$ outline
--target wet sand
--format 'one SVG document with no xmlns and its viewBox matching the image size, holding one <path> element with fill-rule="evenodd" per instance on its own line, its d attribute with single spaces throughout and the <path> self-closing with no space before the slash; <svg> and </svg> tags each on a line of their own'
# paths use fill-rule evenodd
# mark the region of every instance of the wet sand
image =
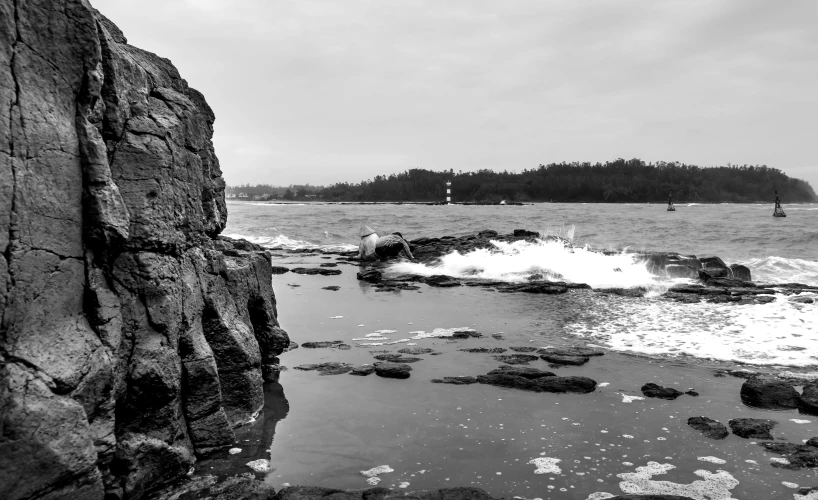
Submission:
<svg viewBox="0 0 818 500">
<path fill-rule="evenodd" d="M 307 276 L 288 273 L 273 277 L 281 322 L 294 342 L 341 340 L 354 347 L 348 350 L 299 348 L 281 355 L 283 370 L 277 383 L 266 384 L 266 407 L 254 425 L 240 429 L 235 456 L 224 452 L 200 464 L 198 472 L 236 473 L 249 471 L 247 461 L 268 457 L 273 470 L 265 476 L 271 485 L 311 485 L 350 489 L 370 487 L 360 471 L 387 464 L 395 471 L 380 475 L 380 486 L 413 490 L 446 486 L 479 486 L 494 496 L 585 499 L 594 492 L 623 493 L 617 474 L 630 473 L 652 461 L 676 467 L 651 479 L 682 484 L 705 483 L 694 471 L 725 471 L 739 483 L 729 491 L 715 480 L 711 498 L 794 498 L 792 485 L 817 486 L 816 470 L 790 471 L 771 467 L 772 455 L 750 440 L 731 435 L 721 442 L 708 439 L 685 424 L 690 416 L 706 416 L 724 423 L 738 417 L 769 418 L 779 422 L 772 435 L 796 444 L 818 434 L 818 418 L 793 411 L 775 412 L 748 408 L 739 400 L 740 378 L 714 376 L 714 369 L 733 366 L 692 359 L 654 359 L 610 351 L 583 366 L 551 368 L 541 359 L 529 365 L 563 375 L 582 375 L 601 383 L 593 394 L 533 393 L 478 384 L 463 386 L 432 384 L 429 380 L 446 376 L 484 374 L 502 364 L 487 354 L 460 352 L 462 348 L 487 347 L 583 345 L 583 339 L 567 334 L 565 328 L 593 302 L 574 296 L 594 292 L 574 290 L 564 295 L 505 294 L 469 287 L 439 289 L 421 285 L 418 291 L 380 292 L 354 278 L 359 267 L 340 263 L 341 276 Z M 441 354 L 420 354 L 408 380 L 344 374 L 330 376 L 292 369 L 298 365 L 331 361 L 358 365 L 377 362 L 372 351 L 397 352 L 409 343 L 359 348 L 353 339 L 381 330 L 398 330 L 385 336 L 393 341 L 413 336 L 408 332 L 468 326 L 483 334 L 483 338 L 459 340 L 437 338 L 410 341 Z M 700 393 L 698 397 L 684 395 L 673 401 L 646 398 L 625 402 L 627 396 L 643 397 L 639 387 L 648 382 Z M 274 258 L 274 265 L 314 267 L 337 260 L 292 254 Z M 556 458 L 562 473 L 535 474 L 534 458 Z M 340 285 L 340 291 L 322 290 L 322 286 Z M 501 332 L 502 341 L 490 336 Z"/>
</svg>

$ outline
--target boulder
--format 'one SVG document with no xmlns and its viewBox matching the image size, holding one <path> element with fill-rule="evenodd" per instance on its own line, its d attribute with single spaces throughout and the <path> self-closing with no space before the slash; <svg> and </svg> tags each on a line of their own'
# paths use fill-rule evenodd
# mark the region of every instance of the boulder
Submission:
<svg viewBox="0 0 818 500">
<path fill-rule="evenodd" d="M 508 350 L 504 348 L 496 348 L 478 347 L 476 348 L 471 348 L 459 349 L 459 351 L 473 353 L 480 353 L 499 354 L 503 353 Z"/>
<path fill-rule="evenodd" d="M 711 279 L 720 278 L 731 278 L 731 272 L 729 268 L 725 267 L 706 267 L 698 270 L 698 275 L 701 280 L 706 283 Z"/>
<path fill-rule="evenodd" d="M 740 392 L 741 399 L 746 405 L 759 408 L 776 410 L 785 409 L 796 409 L 799 405 L 799 395 L 791 383 L 780 379 L 766 376 L 756 376 L 748 379 L 742 386 Z"/>
<path fill-rule="evenodd" d="M 400 354 L 380 354 L 375 356 L 375 359 L 397 363 L 414 363 L 422 360 L 422 358 L 414 357 L 407 357 Z"/>
<path fill-rule="evenodd" d="M 326 276 L 339 275 L 343 272 L 339 269 L 329 269 L 320 267 L 318 268 L 293 268 L 289 270 L 293 273 L 304 275 L 321 275 Z"/>
<path fill-rule="evenodd" d="M 802 393 L 799 397 L 798 403 L 798 407 L 801 412 L 814 415 L 818 415 L 818 381 L 812 381 L 804 386 Z"/>
<path fill-rule="evenodd" d="M 728 424 L 734 434 L 742 438 L 765 439 L 774 439 L 770 432 L 778 423 L 772 420 L 766 419 L 739 418 L 730 420 Z"/>
<path fill-rule="evenodd" d="M 455 279 L 449 276 L 443 275 L 433 275 L 424 279 L 424 282 L 428 285 L 434 287 L 454 287 L 461 286 L 461 283 Z"/>
<path fill-rule="evenodd" d="M 532 379 L 520 376 L 504 373 L 500 374 L 495 374 L 481 375 L 476 378 L 479 383 L 536 392 L 567 393 L 589 393 L 596 389 L 596 382 L 591 379 L 584 377 L 567 377 L 545 376 Z"/>
<path fill-rule="evenodd" d="M 731 270 L 734 278 L 748 282 L 752 281 L 752 277 L 751 272 L 749 268 L 743 265 L 737 264 L 731 264 L 729 267 Z"/>
<path fill-rule="evenodd" d="M 515 352 L 524 353 L 528 353 L 537 351 L 538 349 L 537 347 L 529 346 L 513 346 L 509 347 L 509 349 Z"/>
<path fill-rule="evenodd" d="M 560 347 L 542 348 L 537 351 L 538 354 L 544 354 L 564 356 L 571 356 L 588 357 L 601 356 L 605 354 L 605 351 L 589 347 L 581 346 L 569 346 L 565 347 Z"/>
<path fill-rule="evenodd" d="M 341 287 L 339 286 L 325 286 L 327 287 L 322 287 L 323 290 L 336 291 L 340 290 Z"/>
<path fill-rule="evenodd" d="M 410 354 L 414 355 L 429 354 L 433 352 L 433 350 L 429 348 L 417 347 L 409 347 L 403 348 L 398 350 L 397 352 L 403 354 Z"/>
<path fill-rule="evenodd" d="M 666 388 L 653 383 L 646 383 L 641 387 L 641 391 L 646 397 L 670 400 L 674 400 L 684 393 L 673 388 Z"/>
<path fill-rule="evenodd" d="M 700 417 L 692 417 L 687 420 L 687 425 L 701 432 L 705 437 L 717 440 L 725 439 L 730 434 L 725 426 L 718 421 L 702 416 Z"/>
<path fill-rule="evenodd" d="M 320 375 L 337 375 L 350 372 L 353 368 L 351 365 L 345 363 L 335 362 L 324 362 L 326 363 L 299 365 L 301 366 L 295 366 L 294 369 L 305 371 L 318 371 Z"/>
<path fill-rule="evenodd" d="M 535 237 L 535 238 L 540 236 L 540 233 L 523 229 L 515 229 L 513 232 L 513 236 L 518 237 Z"/>
<path fill-rule="evenodd" d="M 376 375 L 386 378 L 406 379 L 410 377 L 410 372 L 412 371 L 412 367 L 406 364 L 397 363 L 385 361 L 374 363 Z"/>
<path fill-rule="evenodd" d="M 312 349 L 319 348 L 338 348 L 345 345 L 343 341 L 339 340 L 340 341 L 325 341 L 305 342 L 302 343 L 300 347 Z"/>
<path fill-rule="evenodd" d="M 665 267 L 665 272 L 668 278 L 681 278 L 692 279 L 698 277 L 698 271 L 690 266 L 681 264 L 670 264 Z"/>
<path fill-rule="evenodd" d="M 284 274 L 290 271 L 290 269 L 286 267 L 282 266 L 271 266 L 271 272 L 273 275 L 277 275 Z"/>
<path fill-rule="evenodd" d="M 521 377 L 529 379 L 534 379 L 551 376 L 556 376 L 554 373 L 531 367 L 513 366 L 503 365 L 489 372 L 488 375 L 509 375 Z"/>
</svg>

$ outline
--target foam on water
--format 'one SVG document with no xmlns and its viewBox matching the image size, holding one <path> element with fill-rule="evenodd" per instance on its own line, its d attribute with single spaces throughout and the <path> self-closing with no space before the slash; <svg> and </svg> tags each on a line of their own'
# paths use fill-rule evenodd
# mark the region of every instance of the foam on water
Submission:
<svg viewBox="0 0 818 500">
<path fill-rule="evenodd" d="M 527 463 L 536 466 L 535 474 L 561 474 L 562 470 L 558 465 L 561 461 L 560 459 L 548 457 L 540 457 L 532 459 Z"/>
<path fill-rule="evenodd" d="M 602 300 L 592 296 L 593 306 L 584 308 L 576 321 L 565 326 L 567 333 L 591 339 L 613 350 L 651 355 L 692 356 L 700 358 L 760 365 L 815 366 L 814 347 L 818 341 L 818 308 L 813 305 L 801 307 L 780 297 L 773 303 L 742 306 L 703 303 L 691 304 L 664 301 Z"/>
<path fill-rule="evenodd" d="M 735 500 L 729 492 L 740 483 L 732 475 L 725 471 L 714 473 L 704 470 L 698 470 L 693 473 L 703 479 L 687 484 L 681 484 L 668 481 L 656 481 L 651 478 L 656 475 L 665 474 L 676 467 L 670 464 L 660 464 L 656 462 L 649 462 L 646 466 L 637 468 L 636 472 L 619 474 L 616 476 L 623 480 L 619 486 L 624 493 L 635 495 L 675 495 L 687 497 L 697 500 Z"/>
<path fill-rule="evenodd" d="M 442 257 L 439 264 L 434 266 L 411 262 L 400 262 L 391 266 L 390 270 L 397 273 L 405 273 L 429 276 L 439 274 L 463 278 L 476 278 L 520 282 L 532 275 L 540 274 L 548 280 L 588 284 L 594 287 L 617 287 L 628 288 L 640 286 L 652 286 L 657 283 L 656 278 L 649 273 L 645 265 L 634 254 L 622 253 L 607 255 L 584 248 L 572 248 L 559 241 L 536 240 L 536 242 L 520 241 L 510 243 L 498 241 L 491 241 L 493 248 L 476 250 L 463 254 L 456 251 Z"/>
</svg>

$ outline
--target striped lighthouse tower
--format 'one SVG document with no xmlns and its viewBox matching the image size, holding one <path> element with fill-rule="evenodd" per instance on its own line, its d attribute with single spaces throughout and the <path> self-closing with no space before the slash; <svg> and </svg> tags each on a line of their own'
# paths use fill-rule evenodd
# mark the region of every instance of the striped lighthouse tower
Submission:
<svg viewBox="0 0 818 500">
<path fill-rule="evenodd" d="M 451 185 L 451 181 L 447 181 L 446 184 L 447 187 L 446 192 L 446 202 L 449 206 L 451 203 L 451 188 L 450 190 Z"/>
</svg>

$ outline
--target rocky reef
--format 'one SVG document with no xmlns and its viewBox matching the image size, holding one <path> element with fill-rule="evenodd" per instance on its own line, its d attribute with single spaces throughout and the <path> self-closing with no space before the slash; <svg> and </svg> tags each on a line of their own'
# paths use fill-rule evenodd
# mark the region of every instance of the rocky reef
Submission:
<svg viewBox="0 0 818 500">
<path fill-rule="evenodd" d="M 227 219 L 223 181 L 212 141 L 214 115 L 202 95 L 187 84 L 169 60 L 129 45 L 121 30 L 83 0 L 1 0 L 0 5 L 0 321 L 0 497 L 9 500 L 34 498 L 139 499 L 188 474 L 199 456 L 234 442 L 234 428 L 251 419 L 263 406 L 262 373 L 290 343 L 286 333 L 278 326 L 269 255 L 252 244 L 219 237 Z"/>
</svg>

